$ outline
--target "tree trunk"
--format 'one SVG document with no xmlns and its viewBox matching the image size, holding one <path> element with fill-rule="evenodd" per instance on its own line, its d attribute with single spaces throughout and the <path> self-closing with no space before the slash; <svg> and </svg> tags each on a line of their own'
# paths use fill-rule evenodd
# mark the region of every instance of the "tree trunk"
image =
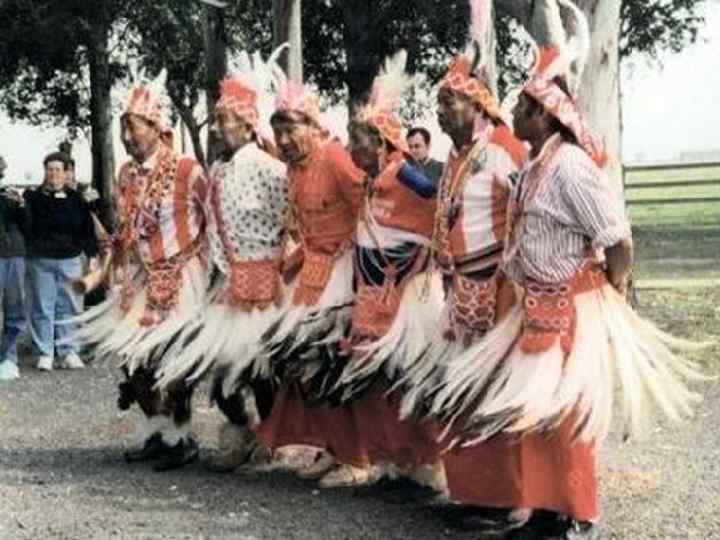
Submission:
<svg viewBox="0 0 720 540">
<path fill-rule="evenodd" d="M 289 50 L 284 51 L 279 58 L 280 65 L 286 72 L 290 81 L 300 84 L 303 80 L 302 28 L 301 7 L 301 0 L 273 0 L 273 45 L 274 49 L 285 43 L 289 43 Z"/>
<path fill-rule="evenodd" d="M 199 162 L 204 164 L 206 162 L 206 158 L 204 150 L 202 146 L 201 133 L 201 127 L 195 118 L 191 109 L 176 104 L 176 107 L 181 118 L 183 146 L 184 146 L 185 132 L 186 128 L 189 135 L 193 150 L 193 152 Z M 213 162 L 208 160 L 208 164 Z"/>
<path fill-rule="evenodd" d="M 92 165 L 92 184 L 99 193 L 105 203 L 102 207 L 104 212 L 100 217 L 105 225 L 114 224 L 114 210 L 110 202 L 114 200 L 115 192 L 115 168 L 112 129 L 112 119 L 111 96 L 112 81 L 109 68 L 109 55 L 108 51 L 109 31 L 109 25 L 105 25 L 102 21 L 94 21 L 88 46 L 90 85 L 91 92 L 90 101 L 91 143 Z"/>
<path fill-rule="evenodd" d="M 349 105 L 350 116 L 354 113 L 355 109 L 367 100 L 374 78 L 378 71 L 381 60 L 378 56 L 375 46 L 377 35 L 377 29 L 373 23 L 375 18 L 374 11 L 367 1 L 361 0 L 345 0 L 342 4 L 344 27 L 344 41 L 347 65 L 347 76 L 346 81 L 349 92 Z"/>
<path fill-rule="evenodd" d="M 621 146 L 621 127 L 619 77 L 619 45 L 621 0 L 575 0 L 576 4 L 588 17 L 591 34 L 591 49 L 578 94 L 579 105 L 589 125 L 604 142 L 610 159 L 607 170 L 611 182 L 619 197 L 623 197 Z M 494 0 L 498 11 L 515 17 L 528 31 L 540 45 L 545 44 L 553 38 L 547 34 L 548 28 L 543 19 L 543 10 L 557 8 L 555 0 Z"/>
<path fill-rule="evenodd" d="M 220 82 L 225 76 L 227 72 L 227 42 L 223 9 L 205 5 L 203 21 L 204 29 L 204 43 L 206 62 L 206 85 L 205 85 L 208 114 L 213 115 L 216 103 L 219 98 L 219 88 Z M 202 164 L 209 166 L 221 152 L 222 142 L 218 140 L 214 129 L 208 129 L 206 159 Z M 191 131 L 191 137 L 195 137 L 189 125 L 187 126 Z"/>
<path fill-rule="evenodd" d="M 587 65 L 582 81 L 579 102 L 589 124 L 604 141 L 610 159 L 606 169 L 613 187 L 619 197 L 623 197 L 620 94 L 619 77 L 619 45 L 621 0 L 577 0 L 577 4 L 586 14 L 590 23 L 592 45 Z"/>
</svg>

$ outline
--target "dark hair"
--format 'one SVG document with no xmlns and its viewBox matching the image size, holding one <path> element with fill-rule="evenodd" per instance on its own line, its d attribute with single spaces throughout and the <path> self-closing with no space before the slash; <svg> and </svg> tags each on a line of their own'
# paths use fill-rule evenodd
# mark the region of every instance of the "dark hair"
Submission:
<svg viewBox="0 0 720 540">
<path fill-rule="evenodd" d="M 383 145 L 390 154 L 398 149 L 395 146 L 383 136 L 377 128 L 368 122 L 361 122 L 353 120 L 350 123 L 348 127 L 348 131 L 351 135 L 354 131 L 360 133 L 370 138 L 379 146 Z"/>
<path fill-rule="evenodd" d="M 553 133 L 560 133 L 565 141 L 574 144 L 578 144 L 577 138 L 573 132 L 553 115 L 548 112 L 545 108 L 536 98 L 529 94 L 525 93 L 524 94 L 529 100 L 531 104 L 530 114 L 536 114 L 537 111 L 546 113 L 550 118 L 550 131 Z M 571 97 L 565 80 L 557 76 L 554 80 L 562 91 L 569 97 Z"/>
<path fill-rule="evenodd" d="M 422 136 L 426 144 L 429 145 L 431 141 L 431 137 L 430 133 L 426 128 L 422 127 L 413 127 L 408 131 L 406 139 L 408 139 L 418 134 Z"/>
<path fill-rule="evenodd" d="M 315 124 L 310 117 L 303 113 L 298 111 L 280 110 L 276 110 L 272 115 L 270 119 L 270 124 L 273 125 L 279 123 L 297 123 L 298 121 L 310 125 L 315 125 Z"/>
<path fill-rule="evenodd" d="M 68 155 L 62 152 L 56 151 L 49 154 L 44 158 L 43 162 L 43 166 L 46 167 L 49 162 L 56 161 L 63 163 L 63 169 L 67 170 L 70 163 L 70 159 Z"/>
</svg>

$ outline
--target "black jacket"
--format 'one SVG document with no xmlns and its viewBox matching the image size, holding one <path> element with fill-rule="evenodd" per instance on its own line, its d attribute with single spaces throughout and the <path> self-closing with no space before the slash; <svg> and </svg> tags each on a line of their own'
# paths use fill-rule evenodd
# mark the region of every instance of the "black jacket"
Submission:
<svg viewBox="0 0 720 540">
<path fill-rule="evenodd" d="M 0 189 L 0 258 L 15 257 L 21 257 L 26 254 L 25 243 L 21 227 L 23 223 L 23 213 L 19 203 L 9 198 L 5 189 Z"/>
<path fill-rule="evenodd" d="M 97 255 L 98 247 L 91 212 L 87 203 L 75 190 L 66 189 L 59 193 L 53 193 L 41 187 L 25 192 L 25 223 L 27 256 L 59 259 L 76 257 L 83 252 L 90 257 Z"/>
</svg>

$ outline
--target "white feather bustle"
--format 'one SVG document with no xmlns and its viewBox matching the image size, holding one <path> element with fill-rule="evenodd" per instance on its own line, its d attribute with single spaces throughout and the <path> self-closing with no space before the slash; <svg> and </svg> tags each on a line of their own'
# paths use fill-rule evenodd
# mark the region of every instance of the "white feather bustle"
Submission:
<svg viewBox="0 0 720 540">
<path fill-rule="evenodd" d="M 430 415 L 443 417 L 451 413 L 450 424 L 461 414 L 469 414 L 468 426 L 472 426 L 472 436 L 463 443 L 469 445 L 485 440 L 499 433 L 514 434 L 554 427 L 569 417 L 574 418 L 577 438 L 585 442 L 605 439 L 610 428 L 617 390 L 621 407 L 623 427 L 627 436 L 641 433 L 648 420 L 650 406 L 654 404 L 673 422 L 692 415 L 692 407 L 702 399 L 700 395 L 687 388 L 686 381 L 707 379 L 693 363 L 677 356 L 673 352 L 697 350 L 707 345 L 674 338 L 637 315 L 610 285 L 576 296 L 577 324 L 573 350 L 565 360 L 559 344 L 540 354 L 528 354 L 515 344 L 523 323 L 523 311 L 518 305 L 487 335 L 445 366 L 439 379 L 431 377 L 422 382 L 421 397 L 434 392 Z M 405 411 L 418 405 L 417 396 L 406 396 Z"/>
<path fill-rule="evenodd" d="M 207 291 L 208 271 L 197 257 L 185 264 L 182 273 L 182 283 L 179 293 L 178 304 L 164 320 L 155 326 L 148 327 L 139 324 L 145 312 L 146 296 L 145 290 L 146 276 L 142 271 L 138 272 L 134 280 L 136 293 L 131 308 L 126 312 L 121 307 L 118 291 L 113 291 L 107 300 L 71 321 L 79 324 L 79 329 L 75 337 L 86 343 L 94 346 L 94 353 L 96 357 L 102 358 L 110 356 L 118 358 L 131 374 L 139 367 L 147 363 L 153 348 L 163 346 L 168 343 L 193 319 L 199 306 L 203 305 Z"/>
<path fill-rule="evenodd" d="M 383 370 L 389 381 L 395 381 L 410 369 L 412 360 L 418 358 L 431 346 L 443 314 L 444 296 L 442 281 L 440 274 L 420 273 L 412 277 L 403 291 L 398 312 L 388 332 L 378 340 L 357 346 L 354 351 L 357 360 L 349 362 L 337 384 L 343 385 L 370 377 L 379 370 Z"/>
<path fill-rule="evenodd" d="M 232 393 L 238 378 L 246 369 L 251 368 L 255 377 L 270 377 L 269 356 L 261 354 L 261 339 L 265 332 L 283 316 L 289 309 L 294 288 L 288 286 L 283 292 L 282 302 L 279 306 L 271 305 L 264 309 L 242 310 L 221 301 L 227 287 L 227 279 L 220 279 L 208 295 L 208 301 L 197 310 L 192 320 L 184 328 L 180 337 L 164 357 L 158 373 L 158 387 L 164 388 L 175 382 L 186 378 L 190 381 L 198 380 L 211 370 L 216 369 L 225 371 L 228 391 L 225 395 Z"/>
<path fill-rule="evenodd" d="M 317 303 L 311 306 L 293 304 L 284 316 L 275 333 L 266 343 L 264 350 L 269 355 L 287 340 L 292 340 L 293 344 L 286 352 L 289 356 L 308 345 L 327 345 L 338 344 L 344 338 L 350 319 L 351 308 L 354 295 L 353 286 L 353 251 L 348 249 L 335 263 L 328 282 Z M 322 340 L 314 342 L 314 336 L 325 335 Z M 312 373 L 305 373 L 308 377 Z M 300 279 L 299 274 L 295 281 Z"/>
</svg>

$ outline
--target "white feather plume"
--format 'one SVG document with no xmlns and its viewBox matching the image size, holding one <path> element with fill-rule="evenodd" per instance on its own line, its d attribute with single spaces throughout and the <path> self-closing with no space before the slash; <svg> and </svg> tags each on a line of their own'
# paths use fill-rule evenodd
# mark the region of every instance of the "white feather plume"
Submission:
<svg viewBox="0 0 720 540">
<path fill-rule="evenodd" d="M 243 51 L 231 61 L 231 72 L 229 76 L 236 77 L 256 92 L 258 97 L 257 105 L 261 125 L 266 126 L 274 110 L 275 102 L 275 96 L 278 90 L 276 85 L 278 78 L 285 74 L 278 63 L 279 56 L 288 45 L 284 43 L 274 51 L 267 60 L 263 60 L 261 53 L 257 51 L 253 53 Z"/>
<path fill-rule="evenodd" d="M 373 83 L 370 99 L 368 104 L 371 109 L 391 111 L 398 105 L 405 91 L 411 83 L 413 79 L 406 73 L 407 57 L 407 51 L 401 50 L 394 55 L 387 58 L 383 67 L 375 79 Z"/>
<path fill-rule="evenodd" d="M 217 8 L 224 8 L 228 6 L 227 2 L 225 2 L 217 0 L 200 0 L 200 2 Z"/>
<path fill-rule="evenodd" d="M 570 36 L 565 47 L 569 69 L 568 77 L 570 86 L 573 93 L 578 89 L 582 78 L 590 51 L 591 45 L 591 37 L 589 23 L 584 13 L 570 0 L 557 0 L 559 5 L 566 9 L 570 12 L 571 16 L 568 21 L 569 27 L 568 29 Z"/>
</svg>

